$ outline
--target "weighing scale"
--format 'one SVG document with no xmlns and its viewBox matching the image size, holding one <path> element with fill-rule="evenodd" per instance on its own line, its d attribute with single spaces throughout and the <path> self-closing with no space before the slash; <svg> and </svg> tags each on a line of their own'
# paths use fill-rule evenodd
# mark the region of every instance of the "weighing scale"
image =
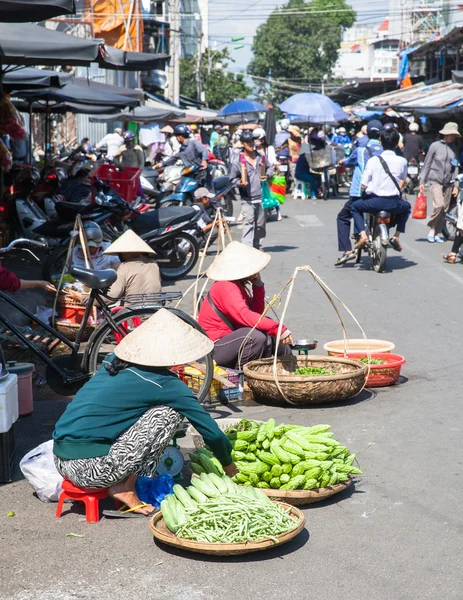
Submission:
<svg viewBox="0 0 463 600">
<path fill-rule="evenodd" d="M 297 339 L 299 340 L 295 340 L 293 344 L 290 344 L 291 349 L 296 351 L 299 355 L 304 354 L 307 356 L 309 351 L 317 349 L 318 344 L 318 340 Z"/>
<path fill-rule="evenodd" d="M 167 447 L 158 464 L 157 469 L 157 474 L 168 473 L 173 477 L 175 481 L 182 481 L 182 471 L 185 460 L 177 442 L 178 439 L 186 436 L 187 427 L 188 427 L 187 423 L 181 423 L 178 427 L 171 441 Z"/>
</svg>

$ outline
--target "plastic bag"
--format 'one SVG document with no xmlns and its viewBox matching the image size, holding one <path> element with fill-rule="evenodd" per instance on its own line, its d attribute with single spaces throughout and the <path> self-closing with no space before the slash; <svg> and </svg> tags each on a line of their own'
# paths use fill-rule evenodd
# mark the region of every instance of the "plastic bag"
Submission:
<svg viewBox="0 0 463 600">
<path fill-rule="evenodd" d="M 279 203 L 277 199 L 273 197 L 271 193 L 269 184 L 265 180 L 262 184 L 262 205 L 265 211 L 279 206 Z"/>
<path fill-rule="evenodd" d="M 142 501 L 157 507 L 159 507 L 162 501 L 167 495 L 172 493 L 174 484 L 174 479 L 169 473 L 163 473 L 154 478 L 144 477 L 139 476 L 136 482 L 135 489 L 138 496 Z"/>
<path fill-rule="evenodd" d="M 282 175 L 276 175 L 272 177 L 269 183 L 270 187 L 270 191 L 273 198 L 277 200 L 280 204 L 284 204 L 286 197 L 286 177 Z"/>
<path fill-rule="evenodd" d="M 412 218 L 417 219 L 426 219 L 427 215 L 427 199 L 426 195 L 419 194 L 416 198 L 412 214 Z"/>
<path fill-rule="evenodd" d="M 20 461 L 20 468 L 24 476 L 33 488 L 39 498 L 43 502 L 53 502 L 58 500 L 62 490 L 62 486 L 63 478 L 57 470 L 54 462 L 53 449 L 53 440 L 49 440 L 27 453 Z"/>
</svg>

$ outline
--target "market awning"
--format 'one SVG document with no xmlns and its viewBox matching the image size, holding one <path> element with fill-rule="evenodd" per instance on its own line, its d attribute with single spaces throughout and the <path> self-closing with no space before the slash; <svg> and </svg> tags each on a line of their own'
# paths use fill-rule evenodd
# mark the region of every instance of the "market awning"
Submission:
<svg viewBox="0 0 463 600">
<path fill-rule="evenodd" d="M 3 23 L 27 23 L 46 20 L 62 15 L 69 14 L 75 14 L 75 0 L 69 0 L 0 0 L 0 21 Z"/>
<path fill-rule="evenodd" d="M 463 43 L 463 27 L 456 27 L 448 34 L 441 38 L 432 40 L 427 43 L 423 44 L 409 54 L 409 59 L 416 59 L 425 57 L 427 55 L 440 51 L 444 48 L 449 46 L 458 47 Z"/>
<path fill-rule="evenodd" d="M 6 68 L 7 72 L 4 74 L 3 83 L 4 88 L 8 91 L 15 91 L 23 89 L 27 89 L 47 87 L 60 87 L 71 81 L 72 77 L 71 73 L 60 72 L 43 69 L 38 69 L 30 67 L 24 68 L 12 68 L 10 71 L 8 65 Z"/>
<path fill-rule="evenodd" d="M 105 45 L 103 51 L 98 60 L 101 67 L 108 68 L 114 68 L 129 71 L 147 71 L 165 68 L 165 64 L 169 57 L 168 55 L 158 54 L 158 55 L 147 53 L 126 51 Z"/>
<path fill-rule="evenodd" d="M 53 102 L 68 102 L 80 104 L 97 105 L 103 107 L 108 106 L 116 108 L 133 107 L 139 105 L 139 100 L 108 92 L 102 92 L 87 86 L 72 82 L 60 88 L 52 88 L 52 87 L 36 90 L 24 90 L 20 91 L 16 94 L 18 97 L 33 101 L 38 100 Z"/>
<path fill-rule="evenodd" d="M 147 123 L 152 122 L 165 122 L 173 120 L 176 117 L 182 117 L 185 113 L 179 110 L 173 110 L 168 106 L 161 108 L 155 108 L 151 106 L 141 106 L 130 111 L 120 113 L 116 115 L 102 115 L 91 120 L 91 121 L 104 122 L 118 121 L 129 122 Z"/>
<path fill-rule="evenodd" d="M 111 107 L 98 105 L 82 104 L 71 102 L 52 102 L 47 104 L 42 101 L 30 101 L 16 97 L 11 99 L 17 109 L 23 112 L 30 112 L 44 114 L 62 114 L 70 112 L 76 114 L 87 114 L 91 115 L 115 113 L 119 113 L 121 107 Z"/>
<path fill-rule="evenodd" d="M 177 118 L 172 120 L 176 122 L 193 123 L 209 123 L 213 122 L 217 120 L 217 112 L 211 110 L 207 110 L 195 108 L 187 108 L 189 107 L 183 109 L 186 115 L 182 118 Z"/>
<path fill-rule="evenodd" d="M 72 80 L 74 84 L 79 85 L 85 88 L 86 87 L 101 93 L 112 93 L 135 99 L 142 103 L 144 102 L 144 94 L 143 90 L 135 88 L 135 89 L 114 85 L 108 84 L 85 78 L 79 78 L 77 77 Z"/>
</svg>

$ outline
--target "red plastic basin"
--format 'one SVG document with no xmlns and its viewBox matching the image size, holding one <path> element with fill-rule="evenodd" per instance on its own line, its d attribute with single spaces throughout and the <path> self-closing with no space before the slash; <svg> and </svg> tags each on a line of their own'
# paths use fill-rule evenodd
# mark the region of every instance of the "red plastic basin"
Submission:
<svg viewBox="0 0 463 600">
<path fill-rule="evenodd" d="M 405 357 L 396 354 L 386 353 L 371 353 L 370 358 L 385 360 L 385 364 L 371 364 L 366 386 L 367 388 L 382 387 L 396 384 L 400 376 L 402 365 L 406 363 Z M 366 352 L 350 352 L 346 355 L 350 358 L 358 360 L 363 357 L 367 357 Z M 337 354 L 337 356 L 343 356 L 343 354 Z"/>
</svg>

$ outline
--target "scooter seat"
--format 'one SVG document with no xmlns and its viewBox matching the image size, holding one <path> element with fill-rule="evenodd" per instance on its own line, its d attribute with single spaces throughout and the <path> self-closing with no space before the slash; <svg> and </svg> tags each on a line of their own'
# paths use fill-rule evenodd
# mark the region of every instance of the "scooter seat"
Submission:
<svg viewBox="0 0 463 600">
<path fill-rule="evenodd" d="M 177 224 L 183 221 L 188 221 L 198 216 L 199 212 L 195 208 L 174 206 L 175 207 L 167 207 L 156 210 L 148 211 L 136 216 L 130 223 L 131 228 L 138 233 L 146 233 L 153 230 Z"/>
<path fill-rule="evenodd" d="M 57 213 L 58 217 L 60 221 L 67 222 L 74 221 L 76 216 L 79 214 L 85 214 L 95 209 L 95 204 L 85 204 L 66 202 L 57 202 L 55 205 L 55 209 Z"/>
<path fill-rule="evenodd" d="M 76 278 L 91 289 L 100 289 L 109 287 L 117 280 L 117 274 L 114 269 L 94 270 L 88 269 L 81 267 L 71 267 L 70 272 L 71 275 Z"/>
<path fill-rule="evenodd" d="M 219 177 L 212 180 L 214 190 L 216 194 L 220 192 L 222 190 L 230 185 L 230 180 L 228 176 L 221 176 L 223 177 Z"/>
</svg>

